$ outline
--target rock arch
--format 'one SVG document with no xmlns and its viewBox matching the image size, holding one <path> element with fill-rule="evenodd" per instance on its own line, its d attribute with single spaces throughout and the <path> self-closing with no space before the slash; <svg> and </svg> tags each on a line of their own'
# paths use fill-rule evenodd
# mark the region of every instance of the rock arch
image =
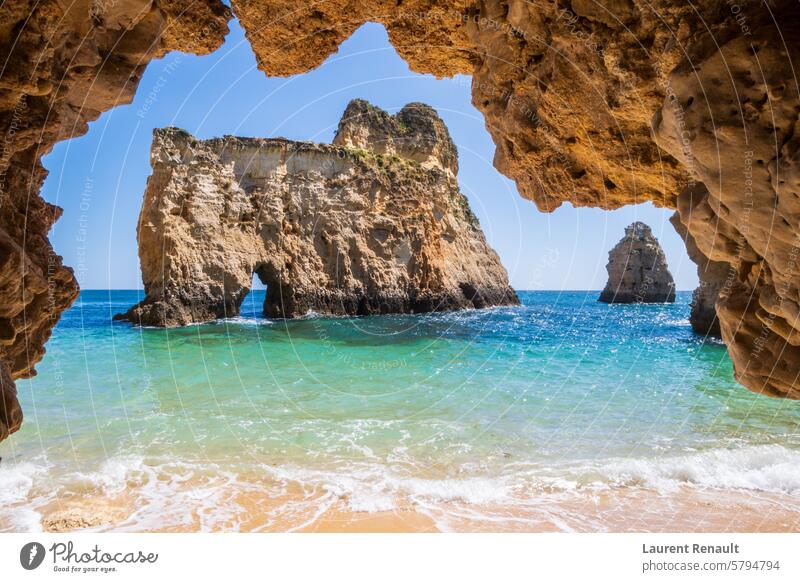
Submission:
<svg viewBox="0 0 800 582">
<path fill-rule="evenodd" d="M 494 165 L 545 212 L 565 202 L 609 208 L 648 201 L 675 209 L 684 186 L 701 186 L 709 192 L 702 222 L 679 209 L 679 217 L 704 259 L 730 265 L 731 279 L 716 306 L 723 338 L 729 348 L 738 378 L 751 391 L 800 399 L 796 383 L 800 368 L 800 307 L 795 248 L 800 220 L 797 123 L 800 16 L 791 0 L 739 0 L 736 15 L 724 0 L 678 3 L 668 0 L 547 0 L 533 4 L 524 0 L 325 0 L 304 6 L 276 0 L 231 0 L 261 67 L 269 75 L 289 75 L 315 68 L 364 21 L 377 21 L 386 27 L 392 44 L 415 71 L 443 76 L 471 73 L 473 102 L 482 111 L 497 148 Z M 12 379 L 32 376 L 53 326 L 79 292 L 73 274 L 53 252 L 46 235 L 60 212 L 37 194 L 46 174 L 39 160 L 57 141 L 85 133 L 88 122 L 115 105 L 129 101 L 147 62 L 172 50 L 205 54 L 222 44 L 231 11 L 219 0 L 125 0 L 111 3 L 8 0 L 0 28 L 0 130 L 5 139 L 0 164 L 2 199 L 0 207 L 0 321 L 0 378 L 5 409 L 0 415 L 0 438 L 17 429 L 21 418 Z"/>
<path fill-rule="evenodd" d="M 266 286 L 265 298 L 263 308 L 263 312 L 265 316 L 275 318 L 282 318 L 286 317 L 287 311 L 291 313 L 293 309 L 291 302 L 291 296 L 287 289 L 282 286 L 282 280 L 279 268 L 273 263 L 268 261 L 264 261 L 255 265 L 253 272 L 258 276 L 260 282 Z"/>
<path fill-rule="evenodd" d="M 263 313 L 271 317 L 293 317 L 312 312 L 340 315 L 420 312 L 514 304 L 518 301 L 498 256 L 490 247 L 457 184 L 457 151 L 442 121 L 431 107 L 418 103 L 408 104 L 394 117 L 362 100 L 355 100 L 347 107 L 332 145 L 274 139 L 228 137 L 203 141 L 175 127 L 155 131 L 151 154 L 152 174 L 148 181 L 138 227 L 139 253 L 146 298 L 120 317 L 137 324 L 171 327 L 236 315 L 256 273 L 267 288 Z"/>
</svg>

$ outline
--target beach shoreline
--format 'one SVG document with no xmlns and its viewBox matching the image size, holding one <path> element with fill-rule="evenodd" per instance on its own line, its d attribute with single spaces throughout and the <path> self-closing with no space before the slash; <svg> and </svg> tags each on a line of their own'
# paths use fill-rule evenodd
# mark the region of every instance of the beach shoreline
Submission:
<svg viewBox="0 0 800 582">
<path fill-rule="evenodd" d="M 139 522 L 137 515 L 151 514 L 138 505 L 136 496 L 129 491 L 115 496 L 86 496 L 50 502 L 36 510 L 41 516 L 40 526 L 43 531 L 58 533 L 83 531 L 170 532 L 293 532 L 344 533 L 501 532 L 534 533 L 556 532 L 745 533 L 767 532 L 775 533 L 800 531 L 800 498 L 792 495 L 752 491 L 682 487 L 668 493 L 642 488 L 624 488 L 556 494 L 543 494 L 528 499 L 520 498 L 513 504 L 476 504 L 455 500 L 427 504 L 408 499 L 401 500 L 396 508 L 388 510 L 360 511 L 352 509 L 350 496 L 320 492 L 312 496 L 298 486 L 288 488 L 285 495 L 278 497 L 252 490 L 231 493 L 224 511 L 228 517 L 214 521 L 205 504 L 198 502 L 194 508 L 186 506 L 184 519 L 176 520 L 167 511 L 163 523 L 157 524 L 151 519 Z M 8 524 L 0 521 L 0 529 L 8 531 Z M 176 493 L 180 496 L 188 493 L 187 489 Z"/>
<path fill-rule="evenodd" d="M 0 445 L 0 531 L 582 531 L 800 531 L 800 412 L 794 402 L 761 397 L 736 386 L 725 347 L 693 334 L 687 322 L 692 294 L 680 292 L 675 304 L 609 307 L 596 301 L 596 292 L 520 292 L 521 306 L 440 314 L 267 322 L 259 317 L 264 291 L 250 293 L 238 320 L 171 330 L 139 329 L 109 322 L 109 315 L 138 300 L 135 292 L 85 292 L 58 326 L 36 377 L 19 382 L 20 398 L 33 413 L 19 432 Z"/>
</svg>

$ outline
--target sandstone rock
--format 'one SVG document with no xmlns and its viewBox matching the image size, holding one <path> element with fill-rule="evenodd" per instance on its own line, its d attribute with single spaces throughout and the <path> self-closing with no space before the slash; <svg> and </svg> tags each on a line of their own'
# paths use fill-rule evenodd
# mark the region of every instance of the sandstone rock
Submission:
<svg viewBox="0 0 800 582">
<path fill-rule="evenodd" d="M 625 228 L 625 235 L 609 253 L 609 260 L 607 267 L 609 277 L 606 285 L 599 297 L 599 302 L 612 303 L 654 303 L 675 302 L 675 286 L 673 278 L 668 269 L 664 252 L 649 226 L 641 222 L 635 222 Z"/>
<path fill-rule="evenodd" d="M 22 411 L 17 398 L 17 394 L 15 385 L 5 363 L 0 362 L 0 440 L 3 440 L 20 428 L 23 418 Z"/>
<path fill-rule="evenodd" d="M 3 15 L 0 21 L 0 58 L 4 64 L 0 73 L 0 139 L 3 143 L 0 158 L 0 369 L 0 440 L 20 427 L 22 417 L 13 380 L 35 375 L 34 365 L 44 356 L 44 345 L 63 311 L 69 307 L 78 295 L 78 286 L 73 273 L 54 252 L 46 235 L 62 210 L 44 201 L 38 193 L 47 174 L 39 160 L 59 141 L 84 134 L 92 120 L 115 105 L 129 103 L 148 62 L 176 49 L 202 54 L 215 50 L 223 41 L 231 11 L 220 2 L 179 0 L 160 1 L 138 0 L 60 2 L 56 0 L 12 0 L 3 4 Z"/>
<path fill-rule="evenodd" d="M 720 338 L 721 334 L 719 322 L 716 312 L 716 304 L 721 292 L 732 283 L 734 272 L 728 263 L 710 260 L 704 255 L 685 225 L 681 222 L 679 212 L 675 212 L 670 219 L 675 229 L 684 241 L 687 249 L 688 255 L 697 266 L 699 285 L 694 291 L 691 306 L 690 323 L 694 331 L 701 335 Z"/>
<path fill-rule="evenodd" d="M 519 303 L 496 253 L 490 248 L 456 181 L 456 150 L 445 127 L 432 107 L 411 103 L 393 117 L 361 100 L 349 104 L 338 130 L 336 145 L 269 139 L 227 137 L 202 141 L 175 127 L 156 131 L 151 154 L 153 173 L 148 182 L 138 229 L 139 250 L 146 298 L 122 317 L 140 325 L 173 326 L 237 315 L 242 300 L 250 288 L 254 271 L 267 286 L 264 314 L 273 317 L 295 317 L 310 312 L 351 315 L 421 312 L 514 304 Z"/>
<path fill-rule="evenodd" d="M 417 162 L 426 168 L 437 166 L 447 171 L 454 177 L 458 172 L 457 151 L 443 122 L 433 108 L 423 103 L 411 103 L 393 116 L 361 99 L 356 99 L 349 103 L 338 126 L 333 144 L 366 150 L 379 154 L 392 155 Z"/>
<path fill-rule="evenodd" d="M 783 36 L 778 34 L 774 22 L 765 21 L 745 35 L 733 31 L 713 37 L 707 34 L 691 46 L 686 58 L 669 74 L 670 91 L 653 121 L 656 141 L 689 169 L 694 180 L 678 199 L 678 213 L 704 257 L 730 265 L 730 277 L 716 304 L 722 337 L 733 360 L 737 379 L 754 392 L 800 398 L 800 264 L 800 239 L 796 236 L 800 217 L 800 139 L 797 129 L 800 97 L 794 78 L 800 58 L 800 16 L 795 7 L 776 15 Z"/>
</svg>

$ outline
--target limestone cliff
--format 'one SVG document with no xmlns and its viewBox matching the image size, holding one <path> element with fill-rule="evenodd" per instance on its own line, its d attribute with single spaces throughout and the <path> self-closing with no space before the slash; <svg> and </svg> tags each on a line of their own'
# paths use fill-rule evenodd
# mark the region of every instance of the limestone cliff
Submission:
<svg viewBox="0 0 800 582">
<path fill-rule="evenodd" d="M 609 253 L 609 261 L 607 265 L 608 281 L 599 298 L 599 302 L 612 303 L 654 303 L 675 302 L 675 286 L 673 278 L 668 269 L 664 252 L 649 226 L 641 222 L 635 222 L 625 228 L 625 235 Z"/>
<path fill-rule="evenodd" d="M 146 299 L 123 316 L 136 324 L 174 326 L 236 315 L 256 273 L 267 286 L 264 314 L 273 317 L 295 317 L 310 312 L 351 315 L 420 312 L 514 304 L 518 301 L 496 253 L 490 248 L 456 181 L 456 150 L 445 127 L 434 110 L 424 104 L 409 104 L 393 117 L 361 100 L 349 104 L 336 139 L 359 147 L 270 139 L 228 137 L 202 141 L 177 128 L 156 130 L 151 153 L 153 172 L 149 178 L 138 229 L 139 249 Z"/>
</svg>

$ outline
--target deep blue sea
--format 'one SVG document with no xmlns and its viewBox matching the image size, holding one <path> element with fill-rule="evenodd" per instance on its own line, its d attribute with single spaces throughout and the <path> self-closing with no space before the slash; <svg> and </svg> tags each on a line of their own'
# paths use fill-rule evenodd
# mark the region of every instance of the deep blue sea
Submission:
<svg viewBox="0 0 800 582">
<path fill-rule="evenodd" d="M 681 292 L 675 305 L 609 305 L 597 303 L 597 292 L 520 292 L 523 306 L 439 314 L 345 318 L 309 317 L 288 321 L 261 318 L 264 291 L 250 293 L 239 318 L 178 329 L 140 329 L 110 319 L 142 298 L 137 291 L 84 291 L 56 328 L 35 379 L 17 382 L 26 417 L 22 430 L 0 445 L 0 529 L 32 532 L 59 518 L 98 529 L 302 529 L 327 512 L 375 513 L 411 510 L 432 519 L 439 529 L 457 528 L 464 520 L 525 519 L 532 500 L 567 494 L 586 500 L 605 491 L 649 491 L 661 496 L 677 490 L 744 492 L 796 502 L 800 492 L 800 404 L 753 395 L 734 382 L 731 364 L 722 343 L 695 335 L 687 323 L 691 293 Z M 549 521 L 557 529 L 580 529 L 580 520 L 561 513 Z"/>
</svg>

